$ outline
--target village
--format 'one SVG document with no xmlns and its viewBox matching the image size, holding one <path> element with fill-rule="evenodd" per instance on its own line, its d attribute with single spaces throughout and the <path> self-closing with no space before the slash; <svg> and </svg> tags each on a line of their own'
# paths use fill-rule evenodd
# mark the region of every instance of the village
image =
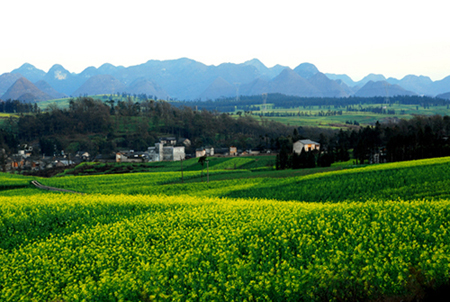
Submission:
<svg viewBox="0 0 450 302">
<path fill-rule="evenodd" d="M 231 146 L 227 148 L 215 148 L 212 146 L 207 146 L 195 149 L 195 153 L 186 153 L 186 148 L 191 147 L 191 141 L 185 138 L 167 137 L 160 137 L 158 143 L 144 151 L 127 150 L 115 152 L 108 157 L 102 155 L 92 156 L 86 151 L 80 151 L 73 154 L 61 152 L 56 153 L 51 156 L 45 155 L 39 155 L 33 152 L 33 147 L 25 144 L 17 153 L 8 157 L 4 149 L 0 149 L 0 167 L 3 172 L 9 172 L 36 171 L 74 166 L 83 162 L 106 162 L 129 163 L 141 163 L 171 161 L 178 161 L 191 158 L 210 157 L 221 157 L 250 156 L 276 154 L 276 150 L 258 148 L 246 150 L 239 149 L 235 146 Z M 320 150 L 320 144 L 316 142 L 307 139 L 298 141 L 293 144 L 293 153 L 300 154 L 303 150 L 307 151 Z"/>
</svg>

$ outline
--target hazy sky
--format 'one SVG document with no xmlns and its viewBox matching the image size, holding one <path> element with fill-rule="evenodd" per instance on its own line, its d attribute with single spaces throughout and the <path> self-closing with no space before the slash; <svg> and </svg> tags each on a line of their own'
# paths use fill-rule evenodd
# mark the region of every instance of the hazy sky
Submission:
<svg viewBox="0 0 450 302">
<path fill-rule="evenodd" d="M 450 74 L 450 28 L 448 16 L 450 4 L 445 0 L 410 1 L 350 1 L 346 0 L 248 1 L 242 0 L 212 1 L 172 1 L 168 0 L 148 1 L 79 0 L 75 1 L 24 0 L 20 1 L 4 1 L 0 20 L 1 38 L 0 74 L 9 72 L 27 62 L 47 72 L 52 65 L 58 63 L 70 71 L 78 73 L 89 66 L 98 67 L 107 62 L 116 65 L 128 66 L 140 64 L 152 59 L 163 60 L 185 57 L 210 65 L 218 65 L 225 62 L 240 63 L 256 57 L 269 67 L 279 64 L 294 68 L 304 62 L 313 63 L 322 72 L 346 74 L 357 81 L 369 73 L 383 74 L 387 77 L 401 78 L 408 74 L 425 75 L 435 80 L 439 80 Z"/>
</svg>

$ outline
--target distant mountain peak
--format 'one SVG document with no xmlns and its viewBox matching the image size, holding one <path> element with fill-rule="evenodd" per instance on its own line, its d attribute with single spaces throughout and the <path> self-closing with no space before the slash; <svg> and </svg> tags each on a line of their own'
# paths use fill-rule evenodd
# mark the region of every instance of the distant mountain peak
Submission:
<svg viewBox="0 0 450 302">
<path fill-rule="evenodd" d="M 321 91 L 320 91 L 307 80 L 290 68 L 286 68 L 276 77 L 270 81 L 271 93 L 282 93 L 287 95 L 291 95 L 311 97 L 321 97 L 322 95 Z"/>
<path fill-rule="evenodd" d="M 227 81 L 221 77 L 220 76 L 215 79 L 201 95 L 201 99 L 215 99 L 223 97 L 228 97 L 235 96 L 236 94 L 236 90 L 235 86 L 231 84 Z"/>
<path fill-rule="evenodd" d="M 142 77 L 135 80 L 126 88 L 126 92 L 130 93 L 139 94 L 146 94 L 146 95 L 164 99 L 168 97 L 168 95 L 160 86 L 149 80 L 145 78 Z"/>
<path fill-rule="evenodd" d="M 29 63 L 25 63 L 18 69 L 23 69 L 31 71 L 32 70 L 36 69 L 37 68 L 33 65 Z"/>
<path fill-rule="evenodd" d="M 267 67 L 259 60 L 255 58 L 250 60 L 249 60 L 243 63 L 245 65 L 249 65 L 254 66 L 258 69 L 266 69 Z"/>
<path fill-rule="evenodd" d="M 344 87 L 337 82 L 328 78 L 326 75 L 320 72 L 318 72 L 307 80 L 318 89 L 322 92 L 323 97 L 346 97 L 350 95 L 345 91 Z"/>
<path fill-rule="evenodd" d="M 370 73 L 370 74 L 366 76 L 361 80 L 356 83 L 358 85 L 363 86 L 369 82 L 371 81 L 376 82 L 382 81 L 386 81 L 386 79 L 383 74 L 378 74 Z"/>
<path fill-rule="evenodd" d="M 301 63 L 301 64 L 297 66 L 294 70 L 294 72 L 295 72 L 301 76 L 306 79 L 311 77 L 318 73 L 319 71 L 316 66 L 310 63 Z"/>
<path fill-rule="evenodd" d="M 35 82 L 43 79 L 45 75 L 45 71 L 38 69 L 32 65 L 28 63 L 25 63 L 20 67 L 10 72 L 13 74 L 20 74 L 27 79 L 32 82 Z"/>
<path fill-rule="evenodd" d="M 398 85 L 394 84 L 390 84 L 386 81 L 374 81 L 370 80 L 361 88 L 355 93 L 355 96 L 362 97 L 373 97 L 377 96 L 382 97 L 388 97 L 400 95 L 416 95 L 416 93 L 407 90 Z"/>
<path fill-rule="evenodd" d="M 111 75 L 119 70 L 126 68 L 122 66 L 117 66 L 117 67 L 109 63 L 104 63 L 104 64 L 100 66 L 97 70 L 98 74 L 106 74 Z"/>
<path fill-rule="evenodd" d="M 109 94 L 121 92 L 125 91 L 125 85 L 111 75 L 96 75 L 91 77 L 76 90 L 73 95 L 77 96 L 86 94 L 90 95 L 105 94 Z"/>
<path fill-rule="evenodd" d="M 70 72 L 63 67 L 63 66 L 59 64 L 56 64 L 52 66 L 47 74 L 47 75 L 51 75 L 52 78 L 58 80 L 65 80 L 70 76 Z"/>
</svg>

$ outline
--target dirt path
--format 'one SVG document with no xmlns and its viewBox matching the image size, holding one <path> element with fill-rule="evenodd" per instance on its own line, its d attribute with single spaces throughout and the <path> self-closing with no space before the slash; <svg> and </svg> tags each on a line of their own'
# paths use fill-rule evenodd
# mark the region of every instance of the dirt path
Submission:
<svg viewBox="0 0 450 302">
<path fill-rule="evenodd" d="M 69 190 L 58 188 L 53 187 L 45 186 L 39 183 L 38 181 L 34 180 L 30 182 L 33 185 L 37 188 L 42 190 L 55 191 L 70 193 L 85 195 L 87 193 L 83 193 Z"/>
</svg>

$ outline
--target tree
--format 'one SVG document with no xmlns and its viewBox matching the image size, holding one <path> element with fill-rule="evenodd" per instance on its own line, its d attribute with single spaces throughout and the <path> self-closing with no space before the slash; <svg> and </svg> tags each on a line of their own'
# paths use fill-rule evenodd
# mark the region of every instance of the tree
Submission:
<svg viewBox="0 0 450 302">
<path fill-rule="evenodd" d="M 301 168 L 301 164 L 300 157 L 295 151 L 292 155 L 291 159 L 292 165 L 292 169 L 299 169 Z"/>
<path fill-rule="evenodd" d="M 278 164 L 278 169 L 282 170 L 290 167 L 289 159 L 289 155 L 292 148 L 289 139 L 284 137 L 280 137 L 282 138 L 279 138 L 280 150 L 277 156 L 278 156 L 278 160 L 279 166 Z"/>
<path fill-rule="evenodd" d="M 203 178 L 203 171 L 204 165 L 207 159 L 207 156 L 205 155 L 203 156 L 201 156 L 198 161 L 201 164 L 202 168 L 201 177 L 201 181 L 203 181 L 202 176 Z"/>
<path fill-rule="evenodd" d="M 330 167 L 333 162 L 334 162 L 333 157 L 333 155 L 327 152 L 323 152 L 325 153 L 319 154 L 317 161 L 317 165 L 321 167 Z"/>
<path fill-rule="evenodd" d="M 0 166 L 2 170 L 5 174 L 6 171 L 7 157 L 6 151 L 4 149 L 0 149 Z"/>
<path fill-rule="evenodd" d="M 310 151 L 308 152 L 306 152 L 306 161 L 304 163 L 304 167 L 307 168 L 315 168 L 316 164 L 316 160 L 315 157 L 314 152 Z"/>
</svg>

